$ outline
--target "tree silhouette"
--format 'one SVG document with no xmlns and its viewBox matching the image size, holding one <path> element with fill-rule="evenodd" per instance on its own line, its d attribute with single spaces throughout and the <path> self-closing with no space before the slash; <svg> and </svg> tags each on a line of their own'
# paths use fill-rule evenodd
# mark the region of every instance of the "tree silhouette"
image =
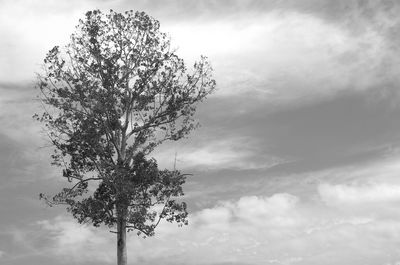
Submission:
<svg viewBox="0 0 400 265">
<path fill-rule="evenodd" d="M 182 187 L 186 177 L 177 170 L 159 170 L 155 159 L 146 158 L 158 145 L 167 140 L 180 140 L 196 127 L 197 123 L 193 118 L 197 104 L 205 99 L 216 87 L 211 75 L 212 70 L 205 56 L 195 64 L 192 70 L 188 71 L 182 59 L 172 50 L 166 34 L 161 32 L 159 22 L 143 12 L 128 11 L 122 14 L 112 11 L 106 14 L 98 10 L 86 12 L 86 18 L 80 21 L 68 45 L 63 50 L 56 46 L 50 50 L 44 60 L 44 74 L 38 76 L 39 95 L 44 112 L 33 116 L 42 123 L 55 149 L 51 156 L 53 164 L 62 168 L 62 174 L 71 184 L 52 197 L 40 194 L 49 204 L 66 204 L 68 210 L 81 223 L 91 223 L 95 226 L 105 225 L 117 228 L 117 249 L 118 265 L 127 265 L 126 232 L 134 230 L 147 236 L 152 236 L 161 219 L 180 224 L 187 224 L 186 204 L 176 199 L 183 194 Z"/>
</svg>

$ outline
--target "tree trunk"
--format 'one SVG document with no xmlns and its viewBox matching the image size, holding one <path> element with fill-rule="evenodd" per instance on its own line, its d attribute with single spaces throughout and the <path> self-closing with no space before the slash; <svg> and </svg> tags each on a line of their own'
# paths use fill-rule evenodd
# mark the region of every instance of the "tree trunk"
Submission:
<svg viewBox="0 0 400 265">
<path fill-rule="evenodd" d="M 117 245 L 117 265 L 127 265 L 127 260 L 126 237 L 126 221 L 128 209 L 126 201 L 126 197 L 122 196 L 120 205 L 117 205 Z M 129 117 L 127 113 L 126 119 L 125 126 L 123 127 L 121 132 L 120 153 L 118 160 L 118 167 L 121 163 L 122 166 L 125 158 L 126 152 L 125 147 L 126 149 L 126 132 L 128 124 Z M 123 195 L 121 193 L 123 189 L 122 187 L 118 192 L 118 194 Z"/>
<path fill-rule="evenodd" d="M 126 222 L 125 217 L 120 217 L 118 218 L 117 229 L 117 264 L 120 265 L 127 265 L 127 258 L 126 239 Z"/>
</svg>

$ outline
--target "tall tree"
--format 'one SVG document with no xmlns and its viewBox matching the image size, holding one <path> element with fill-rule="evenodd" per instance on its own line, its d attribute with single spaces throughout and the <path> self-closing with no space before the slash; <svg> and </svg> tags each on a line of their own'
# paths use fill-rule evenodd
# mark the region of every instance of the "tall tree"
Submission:
<svg viewBox="0 0 400 265">
<path fill-rule="evenodd" d="M 158 145 L 167 140 L 180 140 L 198 125 L 193 118 L 197 104 L 205 99 L 216 87 L 211 75 L 212 69 L 204 56 L 195 64 L 192 70 L 188 71 L 183 61 L 171 48 L 166 34 L 161 32 L 159 22 L 143 12 L 128 11 L 123 14 L 111 11 L 105 14 L 98 10 L 87 12 L 84 20 L 80 20 L 75 32 L 71 36 L 70 42 L 63 50 L 56 46 L 49 51 L 44 61 L 44 74 L 38 76 L 39 97 L 43 107 L 43 113 L 35 114 L 35 118 L 42 122 L 55 150 L 51 157 L 53 164 L 62 168 L 62 174 L 71 184 L 53 197 L 40 194 L 50 204 L 66 204 L 68 210 L 80 223 L 89 222 L 96 226 L 103 224 L 117 229 L 117 251 L 118 265 L 127 265 L 126 232 L 133 230 L 150 237 L 161 219 L 187 225 L 186 204 L 175 199 L 183 194 L 182 185 L 185 181 L 185 175 L 176 170 L 159 170 L 156 161 L 145 157 Z"/>
</svg>

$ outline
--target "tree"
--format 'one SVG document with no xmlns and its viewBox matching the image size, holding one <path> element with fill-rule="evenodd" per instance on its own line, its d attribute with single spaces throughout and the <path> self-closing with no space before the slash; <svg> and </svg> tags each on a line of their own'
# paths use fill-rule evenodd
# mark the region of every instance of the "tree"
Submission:
<svg viewBox="0 0 400 265">
<path fill-rule="evenodd" d="M 44 112 L 33 116 L 43 124 L 53 147 L 52 164 L 63 168 L 62 174 L 71 184 L 52 197 L 40 194 L 49 204 L 67 204 L 67 209 L 81 223 L 91 223 L 95 226 L 104 225 L 117 228 L 117 249 L 118 265 L 127 264 L 126 245 L 126 232 L 134 230 L 147 236 L 152 236 L 161 219 L 180 224 L 187 224 L 186 204 L 176 199 L 183 194 L 182 186 L 185 181 L 185 175 L 176 170 L 159 170 L 156 160 L 146 158 L 158 145 L 167 140 L 175 141 L 187 136 L 198 125 L 193 117 L 197 104 L 205 99 L 215 88 L 215 82 L 212 78 L 212 70 L 206 58 L 202 56 L 189 73 L 184 63 L 171 48 L 166 34 L 161 32 L 159 22 L 143 12 L 128 11 L 122 14 L 112 11 L 106 14 L 98 10 L 87 12 L 84 20 L 80 20 L 75 33 L 71 35 L 70 43 L 63 49 L 56 46 L 48 52 L 44 60 L 44 74 L 38 76 L 39 95 Z"/>
</svg>

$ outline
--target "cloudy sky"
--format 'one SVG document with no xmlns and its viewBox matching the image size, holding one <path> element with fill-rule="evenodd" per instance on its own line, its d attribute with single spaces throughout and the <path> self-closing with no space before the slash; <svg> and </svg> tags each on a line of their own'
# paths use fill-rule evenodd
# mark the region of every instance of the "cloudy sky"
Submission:
<svg viewBox="0 0 400 265">
<path fill-rule="evenodd" d="M 190 64 L 202 54 L 208 56 L 214 68 L 218 89 L 198 110 L 197 117 L 202 125 L 188 140 L 161 146 L 154 155 L 163 167 L 173 167 L 173 156 L 177 153 L 177 165 L 182 171 L 194 174 L 185 185 L 186 197 L 190 211 L 190 225 L 182 228 L 166 224 L 161 225 L 154 238 L 143 239 L 131 234 L 128 243 L 128 260 L 130 264 L 241 265 L 289 264 L 310 265 L 400 265 L 400 30 L 400 1 L 312 0 L 216 1 L 74 0 L 64 1 L 0 0 L 0 265 L 42 265 L 67 264 L 104 265 L 115 264 L 115 236 L 105 228 L 101 229 L 78 225 L 61 207 L 49 208 L 37 199 L 40 192 L 55 193 L 65 184 L 57 169 L 51 168 L 46 138 L 31 117 L 39 107 L 35 99 L 35 73 L 39 72 L 45 53 L 55 45 L 66 44 L 78 21 L 88 9 L 141 10 L 160 20 L 163 31 L 169 33 L 178 53 Z"/>
</svg>

